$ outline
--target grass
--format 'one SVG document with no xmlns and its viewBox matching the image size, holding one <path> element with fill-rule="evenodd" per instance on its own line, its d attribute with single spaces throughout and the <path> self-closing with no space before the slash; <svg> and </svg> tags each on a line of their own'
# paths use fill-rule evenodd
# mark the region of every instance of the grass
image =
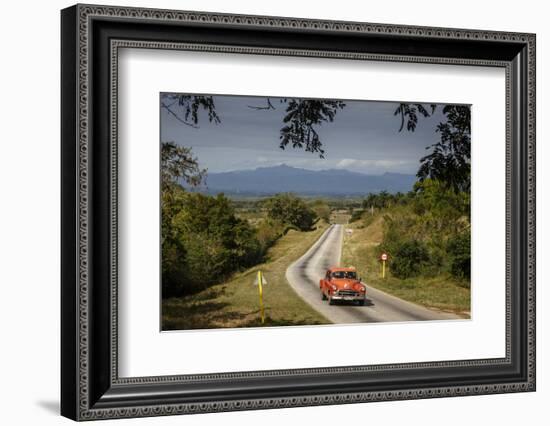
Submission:
<svg viewBox="0 0 550 426">
<path fill-rule="evenodd" d="M 374 216 L 365 216 L 364 219 L 345 226 L 354 230 L 351 235 L 345 235 L 342 257 L 343 264 L 355 266 L 363 280 L 371 286 L 403 299 L 428 307 L 455 313 L 466 318 L 470 318 L 470 290 L 461 286 L 450 275 L 445 273 L 434 277 L 420 277 L 401 279 L 391 276 L 391 270 L 386 269 L 386 279 L 381 278 L 381 266 L 379 261 L 380 251 L 378 247 L 383 238 L 383 218 L 380 214 Z"/>
<path fill-rule="evenodd" d="M 285 274 L 287 267 L 306 252 L 311 245 L 317 240 L 327 227 L 325 223 L 319 222 L 315 230 L 307 232 L 290 231 L 276 242 L 274 246 L 269 250 L 266 262 L 235 275 L 228 281 L 213 286 L 198 293 L 183 297 L 164 300 L 162 304 L 162 330 L 172 330 L 271 326 L 328 324 L 329 321 L 304 302 L 294 291 L 286 281 Z M 254 283 L 258 269 L 263 272 L 268 284 L 263 287 L 265 314 L 265 323 L 261 324 L 258 290 Z"/>
<path fill-rule="evenodd" d="M 347 224 L 351 216 L 347 210 L 335 210 L 337 211 L 332 211 L 331 216 L 331 223 L 340 224 Z"/>
</svg>

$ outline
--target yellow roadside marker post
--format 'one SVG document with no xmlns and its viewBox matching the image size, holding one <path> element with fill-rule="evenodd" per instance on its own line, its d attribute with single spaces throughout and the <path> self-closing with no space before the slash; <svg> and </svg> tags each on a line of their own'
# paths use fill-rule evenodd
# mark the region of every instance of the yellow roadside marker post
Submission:
<svg viewBox="0 0 550 426">
<path fill-rule="evenodd" d="M 258 287 L 259 295 L 260 310 L 261 316 L 261 323 L 264 324 L 265 320 L 264 310 L 263 297 L 263 285 L 267 284 L 267 281 L 263 275 L 261 271 L 258 271 L 257 276 L 255 283 Z"/>
<path fill-rule="evenodd" d="M 380 256 L 380 260 L 382 264 L 382 278 L 385 279 L 385 273 L 386 261 L 388 260 L 388 256 L 387 253 L 383 252 Z"/>
</svg>

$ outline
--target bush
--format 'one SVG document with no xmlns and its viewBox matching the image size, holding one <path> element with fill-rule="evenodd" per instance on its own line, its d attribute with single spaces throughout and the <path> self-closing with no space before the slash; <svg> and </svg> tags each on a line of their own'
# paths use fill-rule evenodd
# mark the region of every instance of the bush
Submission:
<svg viewBox="0 0 550 426">
<path fill-rule="evenodd" d="M 248 222 L 237 217 L 228 199 L 222 195 L 215 197 L 207 196 L 196 193 L 189 193 L 177 188 L 163 193 L 162 208 L 162 276 L 163 298 L 191 293 L 223 280 L 232 272 L 258 263 L 263 258 L 263 247 L 256 235 L 256 231 Z"/>
<path fill-rule="evenodd" d="M 186 280 L 184 284 L 184 293 L 188 293 L 206 288 L 218 281 L 228 273 L 232 268 L 231 250 L 225 247 L 220 239 L 214 235 L 210 235 L 204 232 L 194 232 L 183 235 L 184 241 L 187 251 L 185 262 L 187 266 Z"/>
<path fill-rule="evenodd" d="M 260 222 L 257 226 L 257 238 L 264 253 L 284 234 L 285 230 L 285 225 L 281 222 L 266 218 Z"/>
<path fill-rule="evenodd" d="M 268 212 L 268 216 L 270 219 L 294 226 L 302 231 L 306 231 L 310 230 L 314 224 L 317 217 L 316 213 L 301 199 L 292 194 L 279 194 L 266 200 L 266 207 Z"/>
<path fill-rule="evenodd" d="M 457 278 L 467 280 L 469 283 L 471 272 L 471 239 L 470 232 L 465 232 L 452 237 L 448 242 L 447 247 L 447 251 L 451 257 L 451 274 Z"/>
<path fill-rule="evenodd" d="M 162 245 L 162 260 L 161 264 L 162 274 L 162 294 L 163 298 L 175 296 L 182 293 L 183 289 L 183 283 L 185 283 L 187 279 L 187 267 L 185 261 L 186 255 L 186 251 L 182 243 L 174 239 L 167 239 L 165 238 Z"/>
<path fill-rule="evenodd" d="M 455 221 L 461 216 L 465 215 L 469 217 L 470 213 L 470 192 L 456 192 L 446 187 L 445 183 L 436 180 L 426 179 L 415 184 L 416 195 L 413 204 L 413 209 L 416 214 L 421 215 L 428 212 L 446 222 Z"/>
<path fill-rule="evenodd" d="M 406 278 L 418 276 L 423 270 L 428 263 L 430 258 L 428 249 L 425 244 L 417 240 L 409 240 L 399 244 L 395 250 L 392 257 L 391 268 L 392 274 L 399 278 Z"/>
<path fill-rule="evenodd" d="M 330 207 L 325 201 L 321 200 L 317 200 L 311 203 L 310 202 L 310 207 L 317 217 L 323 220 L 329 224 L 330 220 L 331 211 Z"/>
<path fill-rule="evenodd" d="M 439 275 L 445 271 L 446 265 L 447 254 L 445 250 L 445 244 L 442 248 L 439 244 L 435 244 L 433 239 L 429 245 L 429 260 L 421 272 L 424 276 L 430 277 Z"/>
<path fill-rule="evenodd" d="M 364 211 L 365 210 L 354 210 L 351 215 L 350 220 L 349 218 L 349 223 L 352 223 L 358 221 L 362 218 Z"/>
</svg>

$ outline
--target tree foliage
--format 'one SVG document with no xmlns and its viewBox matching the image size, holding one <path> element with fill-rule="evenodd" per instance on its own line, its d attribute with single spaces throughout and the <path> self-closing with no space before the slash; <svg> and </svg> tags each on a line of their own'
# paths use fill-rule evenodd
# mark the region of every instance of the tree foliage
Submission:
<svg viewBox="0 0 550 426">
<path fill-rule="evenodd" d="M 302 231 L 307 231 L 311 229 L 314 224 L 317 217 L 316 213 L 301 199 L 292 194 L 279 194 L 266 200 L 265 205 L 269 218 L 284 223 L 291 225 Z"/>
<path fill-rule="evenodd" d="M 362 210 L 353 210 L 349 219 L 349 223 L 353 223 L 358 221 L 362 218 L 365 211 L 361 209 Z"/>
<path fill-rule="evenodd" d="M 432 152 L 420 159 L 421 165 L 417 174 L 420 181 L 429 178 L 441 181 L 456 192 L 470 190 L 471 130 L 471 118 L 470 107 L 459 105 L 447 105 L 442 109 L 447 118 L 446 122 L 439 123 L 437 130 L 440 134 L 440 141 L 431 146 Z"/>
<path fill-rule="evenodd" d="M 447 250 L 451 256 L 451 273 L 456 277 L 460 279 L 466 280 L 469 286 L 471 271 L 471 237 L 470 232 L 463 232 L 448 240 Z"/>
<path fill-rule="evenodd" d="M 174 186 L 169 189 L 162 191 L 161 200 L 161 249 L 162 253 L 161 258 L 162 294 L 163 298 L 181 294 L 184 291 L 187 277 L 187 266 L 185 261 L 187 253 L 187 250 L 182 239 L 174 226 L 173 220 L 180 208 L 183 194 L 183 190 L 178 186 Z"/>
<path fill-rule="evenodd" d="M 402 198 L 403 194 L 400 193 L 396 194 L 392 194 L 385 190 L 378 193 L 369 193 L 362 203 L 362 207 L 365 209 L 370 208 L 375 208 L 379 209 L 386 208 L 395 203 Z"/>
<path fill-rule="evenodd" d="M 456 192 L 447 186 L 443 181 L 428 178 L 420 182 L 417 182 L 414 187 L 416 193 L 413 201 L 413 208 L 415 212 L 420 215 L 430 215 L 438 218 L 447 224 L 457 220 L 463 216 L 469 219 L 470 215 L 470 192 Z"/>
<path fill-rule="evenodd" d="M 257 238 L 255 229 L 250 226 L 247 221 L 237 218 L 229 200 L 223 194 L 213 197 L 195 193 L 191 193 L 176 187 L 169 193 L 172 197 L 169 203 L 163 203 L 162 222 L 163 228 L 162 263 L 163 297 L 167 297 L 194 292 L 205 288 L 213 283 L 222 281 L 229 274 L 237 270 L 248 267 L 260 261 L 263 254 L 261 245 Z"/>
<path fill-rule="evenodd" d="M 407 278 L 419 275 L 429 277 L 447 273 L 455 277 L 459 285 L 465 285 L 469 277 L 470 249 L 469 245 L 470 231 L 470 192 L 456 192 L 440 181 L 429 179 L 415 183 L 415 190 L 405 194 L 370 194 L 366 199 L 369 205 L 378 205 L 383 219 L 383 240 L 379 249 L 390 253 L 390 273 L 399 278 Z"/>
<path fill-rule="evenodd" d="M 204 181 L 207 171 L 206 169 L 200 169 L 197 158 L 193 156 L 191 148 L 180 146 L 172 142 L 161 142 L 161 180 L 163 190 L 167 190 L 172 186 L 179 183 L 181 179 L 191 186 L 198 186 Z"/>
<path fill-rule="evenodd" d="M 436 132 L 440 134 L 440 141 L 427 147 L 431 152 L 420 159 L 420 167 L 416 175 L 420 182 L 428 178 L 439 180 L 456 192 L 470 190 L 471 130 L 471 111 L 468 105 L 454 105 L 450 104 L 444 106 L 442 110 L 446 120 L 439 123 L 436 128 Z M 428 118 L 436 109 L 436 105 L 424 106 L 420 104 L 407 104 L 401 103 L 393 115 L 401 115 L 401 125 L 399 131 L 403 130 L 406 120 L 408 131 L 416 131 L 419 116 Z M 431 107 L 431 113 L 427 110 Z"/>
<path fill-rule="evenodd" d="M 423 271 L 424 267 L 430 260 L 429 252 L 427 246 L 422 242 L 418 240 L 412 240 L 408 241 L 405 241 L 397 246 L 392 262 L 391 268 L 393 275 L 399 278 L 417 277 Z"/>
<path fill-rule="evenodd" d="M 331 209 L 330 207 L 325 200 L 315 200 L 309 204 L 309 206 L 313 211 L 317 217 L 323 220 L 327 223 L 330 223 Z"/>
<path fill-rule="evenodd" d="M 320 158 L 324 158 L 325 150 L 322 148 L 322 144 L 316 128 L 323 123 L 333 121 L 338 110 L 345 107 L 345 102 L 334 100 L 302 99 L 283 99 L 287 104 L 283 121 L 285 124 L 280 131 L 280 148 L 284 150 L 289 145 L 293 148 L 302 148 L 307 152 L 318 153 Z"/>
<path fill-rule="evenodd" d="M 422 104 L 412 104 L 400 103 L 396 110 L 394 112 L 394 116 L 400 116 L 401 120 L 401 124 L 399 130 L 401 132 L 405 126 L 406 122 L 406 127 L 408 131 L 415 131 L 418 121 L 418 116 L 424 117 L 428 117 L 435 112 L 436 108 L 436 104 L 431 104 L 427 107 Z"/>
<path fill-rule="evenodd" d="M 207 114 L 208 121 L 218 124 L 222 121 L 217 114 L 213 96 L 192 95 L 174 94 L 163 94 L 161 97 L 161 108 L 165 109 L 167 112 L 180 122 L 191 127 L 198 127 L 199 113 L 201 109 Z"/>
<path fill-rule="evenodd" d="M 168 142 L 161 144 L 161 171 L 162 191 L 161 206 L 162 248 L 162 294 L 164 298 L 194 292 L 221 280 L 232 272 L 252 265 L 258 262 L 263 254 L 263 248 L 256 235 L 256 230 L 249 225 L 247 221 L 237 218 L 229 200 L 222 195 L 214 197 L 188 192 L 180 185 L 181 181 L 191 186 L 200 185 L 204 180 L 206 170 L 200 169 L 197 158 L 193 156 L 191 149 Z"/>
<path fill-rule="evenodd" d="M 307 203 L 292 194 L 280 194 L 269 198 L 260 208 L 267 210 L 267 217 L 252 227 L 247 221 L 238 218 L 228 199 L 223 196 L 211 197 L 185 191 L 181 184 L 193 187 L 205 182 L 206 170 L 200 167 L 190 148 L 182 147 L 172 142 L 164 142 L 161 147 L 162 185 L 162 250 L 163 296 L 192 292 L 219 281 L 231 273 L 259 262 L 268 248 L 291 227 L 303 231 L 310 230 L 318 219 L 330 220 L 330 207 L 324 203 Z M 414 189 L 406 194 L 391 194 L 385 191 L 368 195 L 360 206 L 363 210 L 352 211 L 354 220 L 361 218 L 366 209 L 386 209 L 383 248 L 390 253 L 390 271 L 400 278 L 439 273 L 444 270 L 463 281 L 470 277 L 470 231 L 469 226 L 470 204 L 471 118 L 469 106 L 447 104 L 441 109 L 445 118 L 434 129 L 440 136 L 438 142 L 427 147 L 430 152 L 421 158 Z M 285 108 L 279 133 L 279 147 L 305 150 L 324 158 L 326 153 L 319 133 L 320 126 L 334 121 L 338 112 L 347 106 L 342 101 L 290 98 L 281 98 L 280 102 Z M 185 125 L 198 128 L 203 114 L 210 123 L 222 123 L 212 96 L 162 95 L 160 106 Z M 415 131 L 421 119 L 430 117 L 438 107 L 434 104 L 403 104 L 398 106 L 394 114 L 402 119 L 399 130 Z M 254 109 L 277 109 L 269 97 L 265 106 L 249 106 Z"/>
<path fill-rule="evenodd" d="M 317 129 L 324 123 L 333 122 L 338 111 L 346 106 L 343 101 L 332 100 L 290 98 L 281 98 L 280 103 L 286 105 L 279 136 L 280 142 L 279 147 L 284 150 L 289 146 L 298 149 L 303 149 L 307 152 L 318 153 L 320 158 L 324 158 L 325 152 Z M 221 123 L 221 117 L 217 114 L 213 96 L 206 96 L 171 94 L 163 94 L 161 98 L 161 108 L 165 109 L 168 113 L 183 124 L 193 127 L 198 128 L 199 114 L 201 110 L 207 113 L 208 121 L 217 124 Z M 272 110 L 276 109 L 270 98 L 266 98 L 266 106 L 249 106 L 249 108 L 260 110 Z"/>
<path fill-rule="evenodd" d="M 442 112 L 447 119 L 438 124 L 435 130 L 440 134 L 440 141 L 428 147 L 432 151 L 420 159 L 420 167 L 417 173 L 419 181 L 429 178 L 442 181 L 455 191 L 468 191 L 470 187 L 470 150 L 471 118 L 469 105 L 444 105 Z M 325 158 L 325 150 L 318 129 L 323 123 L 333 122 L 338 111 L 347 107 L 344 102 L 337 100 L 305 99 L 294 98 L 281 98 L 279 102 L 286 105 L 283 121 L 279 136 L 279 147 L 284 150 L 288 147 L 318 154 L 320 158 Z M 221 119 L 216 110 L 213 96 L 171 94 L 163 94 L 161 98 L 161 107 L 179 121 L 193 127 L 198 127 L 200 110 L 206 113 L 208 121 L 217 124 L 221 123 Z M 437 104 L 400 103 L 393 114 L 401 118 L 400 130 L 415 131 L 420 118 L 430 117 L 437 108 Z M 266 106 L 248 106 L 258 110 L 271 110 L 276 108 L 270 98 L 266 98 Z"/>
<path fill-rule="evenodd" d="M 203 180 L 206 170 L 201 170 L 196 159 L 189 148 L 179 146 L 171 142 L 161 143 L 161 232 L 162 260 L 161 264 L 163 297 L 184 293 L 188 272 L 188 267 L 185 260 L 188 253 L 188 248 L 174 224 L 174 219 L 181 210 L 184 191 L 178 182 L 182 179 L 191 186 L 199 185 Z"/>
</svg>

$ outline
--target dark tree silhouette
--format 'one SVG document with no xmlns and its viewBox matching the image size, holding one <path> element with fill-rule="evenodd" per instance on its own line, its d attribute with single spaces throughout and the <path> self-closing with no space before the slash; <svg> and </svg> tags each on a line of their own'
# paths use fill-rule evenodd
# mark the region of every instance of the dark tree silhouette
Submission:
<svg viewBox="0 0 550 426">
<path fill-rule="evenodd" d="M 395 116 L 399 115 L 401 118 L 401 124 L 399 130 L 401 132 L 405 125 L 405 119 L 406 121 L 408 131 L 415 131 L 418 121 L 418 113 L 423 117 L 428 117 L 435 112 L 436 108 L 436 104 L 430 104 L 429 108 L 432 110 L 429 113 L 428 110 L 424 105 L 420 104 L 409 104 L 401 103 L 395 111 L 394 114 Z"/>
<path fill-rule="evenodd" d="M 165 109 L 167 112 L 183 124 L 193 127 L 198 127 L 198 123 L 199 109 L 203 109 L 208 115 L 208 121 L 218 124 L 222 121 L 217 114 L 213 97 L 209 96 L 170 94 L 163 94 L 161 97 L 161 108 Z M 181 109 L 181 113 L 177 111 Z"/>
<path fill-rule="evenodd" d="M 193 156 L 191 148 L 180 146 L 172 142 L 161 142 L 161 182 L 162 186 L 165 191 L 179 183 L 181 179 L 191 186 L 197 186 L 204 182 L 207 171 L 206 169 L 200 169 L 197 158 Z M 170 94 L 161 94 L 160 106 L 176 119 L 180 122 L 191 127 L 198 128 L 199 113 L 202 109 L 207 115 L 208 121 L 217 124 L 221 122 L 220 118 L 217 113 L 213 97 L 209 96 Z"/>
<path fill-rule="evenodd" d="M 178 183 L 182 179 L 188 184 L 192 186 L 198 186 L 204 181 L 207 170 L 199 167 L 197 158 L 193 156 L 191 148 L 179 146 L 173 142 L 163 142 L 161 145 L 161 182 L 163 191 Z"/>
<path fill-rule="evenodd" d="M 421 166 L 417 174 L 420 181 L 429 178 L 440 180 L 445 183 L 456 192 L 470 190 L 471 158 L 471 114 L 469 106 L 453 105 L 447 105 L 442 109 L 447 118 L 446 122 L 439 123 L 437 130 L 441 136 L 440 141 L 431 146 L 432 152 L 420 160 Z"/>
<path fill-rule="evenodd" d="M 463 191 L 469 191 L 470 187 L 471 151 L 471 114 L 469 106 L 461 105 L 445 105 L 442 111 L 447 120 L 439 123 L 436 128 L 436 132 L 440 133 L 440 141 L 427 147 L 433 151 L 420 159 L 421 166 L 416 174 L 420 182 L 428 178 L 439 180 L 456 192 Z M 430 117 L 436 109 L 436 105 L 430 104 L 431 112 L 428 112 L 428 108 L 420 104 L 400 104 L 393 115 L 401 115 L 401 126 L 399 131 L 403 130 L 406 121 L 408 131 L 415 131 L 418 121 L 418 117 Z"/>
<path fill-rule="evenodd" d="M 446 121 L 439 123 L 435 130 L 441 135 L 440 141 L 428 147 L 432 152 L 421 159 L 417 176 L 420 182 L 428 178 L 440 180 L 455 191 L 467 191 L 470 187 L 470 118 L 470 107 L 462 105 L 444 105 L 442 112 L 446 117 Z M 285 105 L 285 113 L 279 137 L 281 149 L 292 148 L 318 154 L 320 158 L 324 158 L 325 151 L 317 129 L 324 123 L 333 122 L 338 111 L 346 107 L 344 101 L 294 98 L 280 98 L 279 102 Z M 217 114 L 213 96 L 169 94 L 163 94 L 161 98 L 161 107 L 183 124 L 197 128 L 201 111 L 207 114 L 208 121 L 217 124 L 221 123 L 221 117 Z M 400 103 L 393 115 L 401 117 L 401 124 L 399 130 L 415 131 L 420 118 L 430 117 L 437 108 L 437 104 Z M 247 106 L 257 110 L 273 110 L 277 108 L 268 96 L 265 106 Z M 194 158 L 196 170 L 188 169 L 198 180 L 187 180 L 192 185 L 201 184 L 202 178 Z M 190 151 L 178 153 L 183 164 L 188 167 L 192 166 Z M 170 151 L 175 154 L 174 147 Z"/>
<path fill-rule="evenodd" d="M 280 148 L 284 149 L 289 146 L 313 153 L 318 153 L 320 158 L 324 158 L 325 153 L 317 129 L 324 123 L 334 121 L 337 111 L 345 107 L 345 102 L 334 100 L 305 99 L 293 98 L 280 98 L 280 103 L 286 105 L 285 114 L 283 118 L 283 126 L 280 130 Z M 217 124 L 221 123 L 221 118 L 216 112 L 213 96 L 196 96 L 172 94 L 164 94 L 161 98 L 161 107 L 183 124 L 193 127 L 198 128 L 199 112 L 202 108 L 207 114 L 209 121 Z M 250 105 L 247 107 L 258 110 L 275 110 L 276 108 L 268 96 L 265 106 L 258 106 Z"/>
<path fill-rule="evenodd" d="M 280 131 L 280 148 L 284 150 L 289 145 L 293 148 L 303 148 L 306 152 L 319 153 L 319 158 L 324 158 L 325 153 L 319 135 L 315 129 L 316 126 L 320 126 L 324 122 L 332 122 L 338 110 L 345 108 L 345 103 L 341 101 L 331 100 L 289 99 L 287 101 L 286 114 L 283 119 L 285 125 Z"/>
</svg>

